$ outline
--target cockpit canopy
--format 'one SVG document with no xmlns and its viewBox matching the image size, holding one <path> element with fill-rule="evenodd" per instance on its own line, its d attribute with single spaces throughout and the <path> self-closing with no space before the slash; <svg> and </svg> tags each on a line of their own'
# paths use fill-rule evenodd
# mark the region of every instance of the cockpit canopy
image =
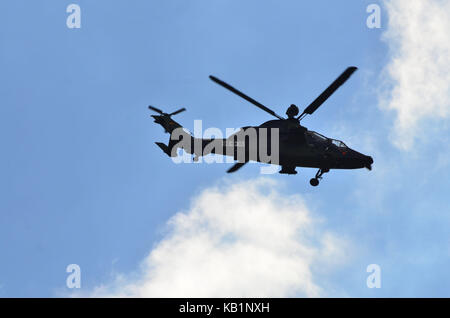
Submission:
<svg viewBox="0 0 450 318">
<path fill-rule="evenodd" d="M 322 135 L 316 132 L 307 130 L 309 131 L 306 132 L 306 138 L 314 142 L 320 142 L 329 144 L 330 143 L 336 146 L 341 149 L 348 148 L 345 143 L 339 140 L 329 138 Z"/>
<path fill-rule="evenodd" d="M 334 145 L 335 145 L 340 148 L 348 148 L 342 141 L 333 139 L 330 139 Z"/>
</svg>

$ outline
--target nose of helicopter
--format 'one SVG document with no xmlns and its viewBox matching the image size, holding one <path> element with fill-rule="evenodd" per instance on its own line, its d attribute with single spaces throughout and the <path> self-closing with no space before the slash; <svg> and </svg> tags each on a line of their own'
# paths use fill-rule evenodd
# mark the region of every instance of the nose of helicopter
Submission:
<svg viewBox="0 0 450 318">
<path fill-rule="evenodd" d="M 364 161 L 365 167 L 369 170 L 371 170 L 372 169 L 373 159 L 371 156 L 365 156 L 364 154 Z"/>
<path fill-rule="evenodd" d="M 370 156 L 365 155 L 357 151 L 353 150 L 351 150 L 348 156 L 347 160 L 349 160 L 349 164 L 353 166 L 353 168 L 367 168 L 368 170 L 372 170 L 373 158 Z"/>
</svg>

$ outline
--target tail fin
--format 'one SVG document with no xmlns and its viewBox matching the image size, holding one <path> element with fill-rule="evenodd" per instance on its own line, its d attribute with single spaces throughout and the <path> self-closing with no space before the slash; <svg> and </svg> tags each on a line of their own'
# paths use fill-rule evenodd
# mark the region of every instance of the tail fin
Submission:
<svg viewBox="0 0 450 318">
<path fill-rule="evenodd" d="M 155 142 L 156 145 L 165 153 L 170 157 L 172 157 L 171 152 L 168 146 L 163 143 L 159 142 Z"/>
</svg>

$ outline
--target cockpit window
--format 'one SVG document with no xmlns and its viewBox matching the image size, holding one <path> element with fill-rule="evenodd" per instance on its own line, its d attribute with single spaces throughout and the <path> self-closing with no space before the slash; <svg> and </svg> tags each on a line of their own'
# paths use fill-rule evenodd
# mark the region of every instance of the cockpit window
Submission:
<svg viewBox="0 0 450 318">
<path fill-rule="evenodd" d="M 326 137 L 316 132 L 312 131 L 307 131 L 306 135 L 308 140 L 319 142 L 323 142 L 328 144 L 330 143 L 340 148 L 349 148 L 341 141 L 329 138 Z"/>
<path fill-rule="evenodd" d="M 341 141 L 332 139 L 332 143 L 338 147 L 341 148 L 347 148 L 347 146 Z"/>
<path fill-rule="evenodd" d="M 328 139 L 328 138 L 316 132 L 312 131 L 308 131 L 309 135 L 314 139 L 320 141 L 327 141 Z"/>
</svg>

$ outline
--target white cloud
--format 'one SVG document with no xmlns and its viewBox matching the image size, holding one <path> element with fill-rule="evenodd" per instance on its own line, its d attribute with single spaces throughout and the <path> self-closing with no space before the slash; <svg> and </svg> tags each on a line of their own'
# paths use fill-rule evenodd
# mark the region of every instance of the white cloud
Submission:
<svg viewBox="0 0 450 318">
<path fill-rule="evenodd" d="M 395 145 L 402 149 L 410 149 L 415 139 L 426 134 L 424 125 L 427 119 L 435 120 L 449 118 L 450 112 L 450 0 L 411 1 L 407 0 L 386 0 L 385 4 L 389 17 L 389 25 L 384 37 L 389 46 L 392 57 L 385 70 L 390 88 L 387 96 L 382 96 L 381 107 L 396 111 L 395 126 L 391 136 Z"/>
<path fill-rule="evenodd" d="M 320 278 L 344 260 L 343 251 L 349 254 L 348 243 L 325 230 L 320 228 L 324 225 L 318 219 L 314 219 L 300 196 L 286 196 L 277 191 L 281 185 L 269 179 L 260 179 L 210 188 L 198 194 L 188 211 L 178 213 L 169 220 L 169 233 L 153 248 L 142 264 L 138 275 L 118 276 L 114 283 L 96 288 L 89 296 L 178 297 L 272 297 L 295 296 L 321 296 L 325 293 L 314 273 L 320 272 Z"/>
</svg>

